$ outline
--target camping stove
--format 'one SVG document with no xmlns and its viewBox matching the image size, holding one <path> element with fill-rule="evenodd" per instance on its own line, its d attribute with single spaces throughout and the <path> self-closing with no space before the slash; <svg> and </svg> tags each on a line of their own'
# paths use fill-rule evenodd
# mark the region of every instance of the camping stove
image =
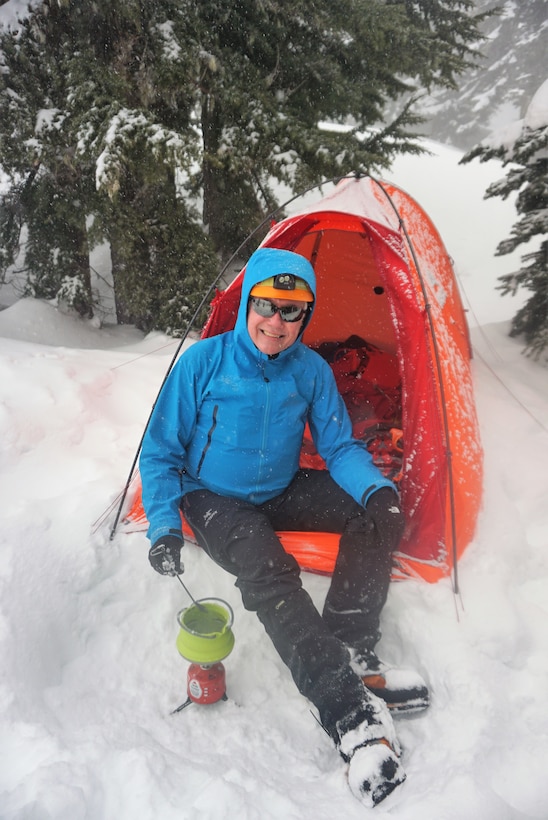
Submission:
<svg viewBox="0 0 548 820">
<path fill-rule="evenodd" d="M 187 674 L 187 689 L 188 699 L 173 712 L 178 712 L 192 703 L 207 705 L 227 699 L 225 669 L 222 660 L 228 656 L 234 645 L 234 638 L 231 628 L 233 621 L 233 614 L 229 605 L 219 599 L 203 599 L 195 602 L 193 606 L 179 612 L 177 619 L 181 628 L 177 640 L 177 647 L 180 653 L 190 664 Z"/>
</svg>

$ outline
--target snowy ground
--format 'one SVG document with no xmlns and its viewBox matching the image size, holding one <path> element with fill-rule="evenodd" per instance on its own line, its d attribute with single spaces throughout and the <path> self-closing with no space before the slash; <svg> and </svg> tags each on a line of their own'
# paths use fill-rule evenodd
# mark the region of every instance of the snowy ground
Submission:
<svg viewBox="0 0 548 820">
<path fill-rule="evenodd" d="M 176 652 L 177 611 L 189 602 L 178 582 L 149 570 L 145 535 L 120 533 L 110 542 L 108 526 L 92 528 L 123 486 L 148 414 L 175 345 L 158 333 L 145 338 L 130 329 L 98 329 L 60 314 L 53 306 L 26 300 L 0 313 L 0 487 L 1 509 L 0 548 L 0 817 L 4 820 L 313 820 L 356 819 L 368 814 L 350 794 L 339 757 L 296 690 L 254 616 L 244 612 L 231 580 L 195 547 L 186 547 L 184 580 L 195 597 L 219 596 L 234 607 L 236 646 L 225 663 L 230 701 L 207 707 L 194 706 L 173 717 L 169 713 L 186 698 L 186 664 Z M 509 269 L 510 260 L 492 258 L 495 244 L 507 235 L 515 216 L 510 203 L 483 202 L 481 197 L 494 172 L 492 167 L 457 168 L 458 152 L 438 147 L 434 158 L 399 160 L 390 177 L 411 192 L 429 211 L 452 253 L 469 308 L 476 354 L 473 369 L 485 457 L 485 499 L 477 533 L 459 566 L 461 599 L 454 598 L 449 581 L 431 586 L 411 580 L 392 586 L 384 618 L 383 656 L 395 662 L 415 665 L 430 679 L 434 703 L 424 716 L 398 723 L 408 778 L 391 807 L 377 806 L 374 815 L 402 820 L 512 820 L 548 817 L 548 508 L 548 383 L 546 368 L 522 357 L 520 343 L 507 337 L 507 321 L 517 304 L 494 293 L 495 278 Z M 327 579 L 307 574 L 305 584 L 320 605 Z"/>
</svg>

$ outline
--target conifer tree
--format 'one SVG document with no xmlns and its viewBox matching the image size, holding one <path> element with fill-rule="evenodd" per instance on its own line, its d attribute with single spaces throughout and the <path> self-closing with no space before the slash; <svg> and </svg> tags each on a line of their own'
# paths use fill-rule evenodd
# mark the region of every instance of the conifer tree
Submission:
<svg viewBox="0 0 548 820">
<path fill-rule="evenodd" d="M 17 31 L 5 31 L 0 38 L 0 153 L 2 165 L 15 182 L 0 210 L 0 226 L 9 254 L 15 246 L 14 235 L 24 221 L 29 230 L 28 262 L 32 263 L 31 285 L 39 295 L 73 294 L 82 314 L 93 308 L 85 260 L 89 247 L 106 238 L 111 247 L 118 318 L 147 329 L 154 327 L 176 332 L 192 309 L 202 281 L 217 265 L 216 254 L 224 259 L 276 204 L 273 183 L 283 183 L 293 192 L 324 178 L 359 171 L 379 172 L 401 151 L 421 151 L 413 131 L 417 123 L 412 99 L 387 121 L 387 104 L 420 87 L 450 84 L 473 58 L 479 20 L 472 16 L 474 0 L 295 0 L 289 4 L 274 0 L 253 3 L 242 0 L 102 0 L 45 0 L 35 4 Z"/>
<path fill-rule="evenodd" d="M 18 182 L 0 214 L 0 224 L 11 248 L 16 246 L 14 235 L 24 221 L 28 229 L 26 263 L 29 270 L 28 291 L 45 298 L 63 297 L 85 315 L 92 309 L 86 246 L 106 240 L 110 246 L 118 322 L 131 322 L 145 330 L 156 327 L 176 334 L 184 328 L 218 262 L 196 214 L 178 193 L 174 174 L 187 172 L 195 158 L 186 75 L 188 66 L 182 58 L 174 66 L 169 50 L 169 22 L 161 15 L 180 6 L 176 3 L 98 2 L 91 4 L 52 0 L 37 6 L 15 35 L 2 37 L 5 86 L 0 96 L 0 121 L 9 127 L 0 129 L 2 164 Z M 86 259 L 83 273 L 78 266 L 79 259 Z"/>
<path fill-rule="evenodd" d="M 7 76 L 0 98 L 1 146 L 1 164 L 14 180 L 14 185 L 2 202 L 0 216 L 4 265 L 13 261 L 23 223 L 27 225 L 26 262 L 28 273 L 26 292 L 52 299 L 66 280 L 71 277 L 77 282 L 78 306 L 83 316 L 90 312 L 89 262 L 84 213 L 77 204 L 87 197 L 82 188 L 85 178 L 81 168 L 71 160 L 70 147 L 65 142 L 60 126 L 63 114 L 60 106 L 63 95 L 62 77 L 57 69 L 59 46 L 51 37 L 46 57 L 41 32 L 28 20 L 26 32 L 18 31 L 15 36 L 2 38 L 2 63 Z"/>
<path fill-rule="evenodd" d="M 495 158 L 500 159 L 504 166 L 511 166 L 505 178 L 489 186 L 485 194 L 486 198 L 499 196 L 504 199 L 516 192 L 516 208 L 519 218 L 512 228 L 510 237 L 500 242 L 496 251 L 497 256 L 513 252 L 518 247 L 540 238 L 539 247 L 522 255 L 522 267 L 516 272 L 500 277 L 502 294 L 515 294 L 520 288 L 531 292 L 531 296 L 512 319 L 510 336 L 523 336 L 528 354 L 538 359 L 548 345 L 548 79 L 534 95 L 524 119 L 508 131 L 494 135 L 463 157 L 462 162 L 468 162 L 477 157 L 483 162 Z"/>
</svg>

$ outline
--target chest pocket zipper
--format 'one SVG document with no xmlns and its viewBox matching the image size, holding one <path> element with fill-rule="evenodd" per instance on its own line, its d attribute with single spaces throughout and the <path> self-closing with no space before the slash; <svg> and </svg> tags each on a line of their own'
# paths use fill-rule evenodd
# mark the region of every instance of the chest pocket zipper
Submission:
<svg viewBox="0 0 548 820">
<path fill-rule="evenodd" d="M 216 427 L 217 421 L 218 405 L 215 405 L 213 410 L 212 423 L 210 428 L 208 432 L 207 441 L 202 452 L 199 463 L 197 468 L 196 477 L 199 478 L 202 466 L 206 456 L 208 450 L 211 444 L 212 438 Z"/>
</svg>

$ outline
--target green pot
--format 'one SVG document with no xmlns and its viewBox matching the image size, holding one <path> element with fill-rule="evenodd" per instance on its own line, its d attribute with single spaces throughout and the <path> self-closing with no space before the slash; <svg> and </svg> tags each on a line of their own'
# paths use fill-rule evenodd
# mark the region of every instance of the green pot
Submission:
<svg viewBox="0 0 548 820">
<path fill-rule="evenodd" d="M 220 599 L 210 598 L 197 601 L 189 607 L 180 611 L 176 617 L 180 627 L 176 643 L 178 651 L 186 660 L 203 665 L 214 664 L 226 658 L 232 650 L 235 640 L 231 629 L 233 622 L 233 612 L 230 606 Z"/>
</svg>

